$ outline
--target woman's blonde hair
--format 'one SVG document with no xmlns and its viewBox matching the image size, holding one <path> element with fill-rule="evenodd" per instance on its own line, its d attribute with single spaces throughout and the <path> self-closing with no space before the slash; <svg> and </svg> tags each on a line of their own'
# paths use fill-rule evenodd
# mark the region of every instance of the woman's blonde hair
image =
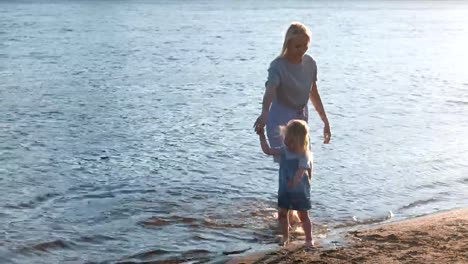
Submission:
<svg viewBox="0 0 468 264">
<path fill-rule="evenodd" d="M 287 52 L 288 45 L 290 40 L 300 35 L 306 35 L 309 39 L 310 41 L 312 34 L 308 28 L 303 24 L 299 22 L 293 22 L 291 24 L 286 32 L 282 49 L 280 56 L 281 57 L 283 57 Z"/>
<path fill-rule="evenodd" d="M 287 143 L 293 143 L 301 150 L 306 154 L 310 154 L 309 133 L 309 128 L 307 122 L 297 119 L 293 120 L 289 121 L 287 125 L 283 127 L 281 127 L 281 131 L 284 137 L 284 141 L 287 145 Z"/>
</svg>

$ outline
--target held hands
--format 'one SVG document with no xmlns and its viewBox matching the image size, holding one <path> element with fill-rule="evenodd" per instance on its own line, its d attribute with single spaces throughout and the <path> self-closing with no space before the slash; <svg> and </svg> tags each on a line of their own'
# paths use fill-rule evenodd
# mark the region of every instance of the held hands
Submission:
<svg viewBox="0 0 468 264">
<path fill-rule="evenodd" d="M 263 133 L 263 131 L 264 128 L 266 124 L 268 117 L 268 113 L 262 112 L 262 113 L 257 119 L 254 124 L 255 132 L 260 135 L 259 133 Z M 261 130 L 262 132 L 260 132 Z"/>
<path fill-rule="evenodd" d="M 258 136 L 259 135 L 260 137 L 264 136 L 262 137 L 266 136 L 264 135 L 265 129 L 263 128 L 258 128 L 260 129 L 255 128 L 257 129 L 255 130 Z"/>
<path fill-rule="evenodd" d="M 253 128 L 254 126 L 255 132 L 259 135 L 264 134 L 264 128 L 266 124 L 268 117 L 268 113 L 262 112 L 262 113 L 257 119 L 255 122 Z M 324 136 L 324 144 L 329 144 L 331 139 L 331 132 L 329 122 L 325 123 L 323 132 Z"/>
</svg>

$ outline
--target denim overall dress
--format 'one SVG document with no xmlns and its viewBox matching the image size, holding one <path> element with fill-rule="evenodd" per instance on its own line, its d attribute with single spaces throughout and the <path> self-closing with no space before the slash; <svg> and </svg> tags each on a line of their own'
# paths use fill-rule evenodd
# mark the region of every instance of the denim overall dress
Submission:
<svg viewBox="0 0 468 264">
<path fill-rule="evenodd" d="M 293 180 L 296 172 L 299 168 L 299 157 L 289 157 L 286 154 L 287 149 L 285 147 L 281 147 L 279 178 L 278 201 L 278 207 L 287 209 L 292 210 L 305 211 L 311 209 L 310 192 L 310 180 L 307 169 L 299 184 L 291 188 L 288 187 L 288 182 Z"/>
</svg>

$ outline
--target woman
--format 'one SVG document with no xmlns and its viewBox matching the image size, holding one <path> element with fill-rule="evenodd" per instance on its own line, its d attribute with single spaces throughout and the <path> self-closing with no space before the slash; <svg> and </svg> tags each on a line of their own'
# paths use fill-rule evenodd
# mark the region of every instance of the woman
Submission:
<svg viewBox="0 0 468 264">
<path fill-rule="evenodd" d="M 311 40 L 311 34 L 308 28 L 300 22 L 295 22 L 291 24 L 286 33 L 281 54 L 276 59 L 272 61 L 268 70 L 268 78 L 262 104 L 262 112 L 254 124 L 255 130 L 258 131 L 266 126 L 268 139 L 271 147 L 278 147 L 283 144 L 281 136 L 279 132 L 279 127 L 286 125 L 291 119 L 301 119 L 308 122 L 308 110 L 307 103 L 309 99 L 322 120 L 324 124 L 324 143 L 329 144 L 331 137 L 330 127 L 317 87 L 317 68 L 316 63 L 312 57 L 306 54 Z"/>
</svg>

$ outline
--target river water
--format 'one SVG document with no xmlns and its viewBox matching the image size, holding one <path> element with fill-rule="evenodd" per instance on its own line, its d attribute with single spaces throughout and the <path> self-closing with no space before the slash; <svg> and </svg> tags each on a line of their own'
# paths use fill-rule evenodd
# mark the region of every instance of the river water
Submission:
<svg viewBox="0 0 468 264">
<path fill-rule="evenodd" d="M 468 3 L 461 1 L 236 1 L 22 1 L 0 0 L 0 196 L 0 263 L 105 263 L 157 261 L 223 261 L 223 253 L 251 248 L 249 252 L 274 247 L 274 232 L 277 179 L 277 168 L 270 158 L 262 154 L 252 125 L 258 114 L 269 62 L 280 52 L 284 32 L 290 22 L 297 20 L 309 25 L 314 35 L 309 53 L 318 62 L 318 85 L 332 128 L 333 137 L 330 145 L 322 145 L 322 123 L 311 107 L 311 140 L 315 156 L 315 173 L 312 184 L 313 216 L 317 236 L 323 236 L 339 227 L 385 221 L 391 210 L 396 220 L 468 205 Z"/>
</svg>

